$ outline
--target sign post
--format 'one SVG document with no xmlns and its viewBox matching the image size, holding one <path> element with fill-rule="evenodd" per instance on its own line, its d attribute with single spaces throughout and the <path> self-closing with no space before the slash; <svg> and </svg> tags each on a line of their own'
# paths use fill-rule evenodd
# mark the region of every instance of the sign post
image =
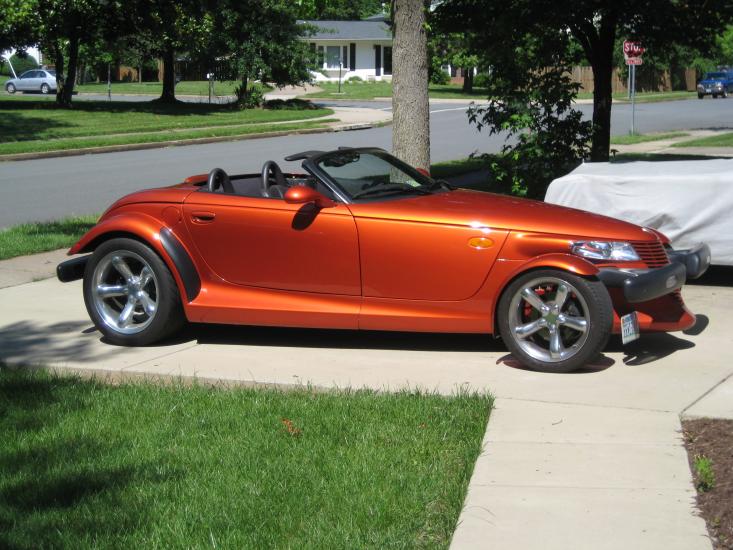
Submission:
<svg viewBox="0 0 733 550">
<path fill-rule="evenodd" d="M 630 132 L 631 136 L 635 134 L 635 103 L 636 81 L 636 66 L 643 64 L 642 56 L 645 51 L 640 42 L 626 40 L 623 44 L 623 52 L 626 63 L 629 68 L 629 91 L 632 107 L 631 127 Z"/>
</svg>

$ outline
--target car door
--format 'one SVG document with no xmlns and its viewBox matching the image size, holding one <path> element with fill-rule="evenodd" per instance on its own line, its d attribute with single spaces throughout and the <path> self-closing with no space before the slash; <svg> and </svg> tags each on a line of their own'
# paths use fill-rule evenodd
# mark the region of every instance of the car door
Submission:
<svg viewBox="0 0 733 550">
<path fill-rule="evenodd" d="M 33 82 L 34 76 L 36 72 L 35 70 L 30 70 L 32 71 L 27 71 L 19 76 L 16 87 L 17 90 L 25 91 L 32 90 L 31 86 Z"/>
<path fill-rule="evenodd" d="M 228 195 L 200 190 L 189 195 L 184 206 L 185 220 L 195 246 L 207 265 L 219 276 L 230 283 L 255 287 L 293 291 L 356 296 L 361 295 L 361 283 L 357 232 L 355 222 L 348 208 L 343 203 L 330 208 L 319 209 L 312 204 L 289 204 L 281 199 Z"/>
</svg>

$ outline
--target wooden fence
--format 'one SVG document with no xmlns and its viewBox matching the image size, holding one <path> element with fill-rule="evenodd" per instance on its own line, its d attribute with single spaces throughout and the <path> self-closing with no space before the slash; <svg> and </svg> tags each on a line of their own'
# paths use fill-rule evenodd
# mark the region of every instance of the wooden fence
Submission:
<svg viewBox="0 0 733 550">
<path fill-rule="evenodd" d="M 659 71 L 652 69 L 645 69 L 643 65 L 637 68 L 636 86 L 637 91 L 657 91 L 661 92 L 675 90 L 695 91 L 697 73 L 694 68 L 683 68 L 670 72 L 669 70 Z M 580 83 L 582 92 L 594 92 L 593 69 L 588 66 L 575 66 L 571 73 L 573 81 Z M 614 68 L 612 78 L 612 93 L 628 93 L 626 73 Z"/>
</svg>

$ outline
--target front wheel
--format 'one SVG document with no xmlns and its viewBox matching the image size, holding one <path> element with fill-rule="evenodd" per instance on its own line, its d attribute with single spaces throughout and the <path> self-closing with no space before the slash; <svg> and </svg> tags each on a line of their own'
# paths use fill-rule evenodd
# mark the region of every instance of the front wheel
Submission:
<svg viewBox="0 0 733 550">
<path fill-rule="evenodd" d="M 50 92 L 50 88 L 49 85 L 44 83 L 42 85 L 40 90 L 42 94 L 47 94 Z"/>
<path fill-rule="evenodd" d="M 720 95 L 723 98 L 727 98 L 728 94 L 727 90 L 723 90 Z"/>
<path fill-rule="evenodd" d="M 511 283 L 502 294 L 498 308 L 498 323 L 500 333 L 509 350 L 521 363 L 535 370 L 549 372 L 571 372 L 597 358 L 605 347 L 611 334 L 613 319 L 613 307 L 608 291 L 600 281 L 586 279 L 561 270 L 543 269 L 524 274 Z"/>
<path fill-rule="evenodd" d="M 701 93 L 697 93 L 698 99 L 704 99 L 705 94 Z"/>
<path fill-rule="evenodd" d="M 85 304 L 92 321 L 110 343 L 128 346 L 148 345 L 169 336 L 181 328 L 185 320 L 176 283 L 166 264 L 150 247 L 136 240 L 125 238 L 116 238 L 101 244 L 94 252 L 85 269 L 83 287 Z"/>
</svg>

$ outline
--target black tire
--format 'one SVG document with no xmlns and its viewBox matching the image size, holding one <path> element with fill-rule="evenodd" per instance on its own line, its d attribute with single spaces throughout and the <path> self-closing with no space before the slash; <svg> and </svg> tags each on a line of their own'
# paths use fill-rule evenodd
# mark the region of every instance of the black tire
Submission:
<svg viewBox="0 0 733 550">
<path fill-rule="evenodd" d="M 721 98 L 727 98 L 728 94 L 727 90 L 723 90 L 721 94 L 720 95 Z"/>
<path fill-rule="evenodd" d="M 186 321 L 178 288 L 170 271 L 161 258 L 148 246 L 136 240 L 127 238 L 115 238 L 101 244 L 93 253 L 85 269 L 83 284 L 84 301 L 89 315 L 95 325 L 111 344 L 127 346 L 146 346 L 170 336 L 182 328 Z M 119 312 L 123 307 L 122 302 L 130 303 L 129 287 L 117 270 L 108 269 L 109 277 L 118 277 L 117 287 L 128 286 L 128 292 L 112 298 L 101 299 L 96 291 L 98 278 L 103 273 L 104 265 L 113 264 L 116 257 L 130 258 L 126 261 L 137 263 L 138 267 L 147 265 L 152 272 L 153 287 L 145 287 L 155 302 L 155 312 L 149 316 L 141 302 L 132 308 L 136 311 L 130 316 L 135 333 L 124 333 L 130 328 L 113 326 L 108 312 Z M 134 318 L 143 317 L 144 321 L 136 324 Z M 134 274 L 135 265 L 129 267 Z M 111 286 L 114 282 L 105 281 Z M 140 286 L 136 290 L 144 290 Z"/>
<path fill-rule="evenodd" d="M 700 99 L 704 99 L 705 95 L 706 94 L 700 93 L 697 94 L 699 100 Z"/>
<path fill-rule="evenodd" d="M 13 94 L 16 92 L 16 88 L 12 83 L 6 85 L 6 90 L 9 94 Z"/>
<path fill-rule="evenodd" d="M 42 94 L 48 94 L 50 91 L 50 87 L 48 86 L 49 85 L 45 83 L 41 86 L 40 90 Z"/>
<path fill-rule="evenodd" d="M 608 343 L 613 323 L 613 305 L 606 287 L 596 279 L 586 279 L 564 271 L 552 269 L 542 269 L 524 273 L 508 285 L 500 298 L 497 311 L 497 322 L 501 336 L 511 353 L 524 365 L 534 370 L 545 372 L 572 372 L 597 358 Z M 545 327 L 552 326 L 561 344 L 560 351 L 553 358 L 550 343 L 552 336 L 550 328 L 535 328 L 522 338 L 515 330 L 521 326 L 525 329 L 534 323 L 544 323 Z M 552 311 L 540 314 L 521 293 L 527 289 L 532 289 L 536 297 L 541 289 L 544 295 L 554 299 L 539 300 Z M 551 310 L 559 293 L 560 285 L 564 286 L 567 296 L 558 310 Z M 573 328 L 571 324 L 576 324 L 582 318 L 584 330 Z M 563 347 L 566 342 L 571 345 Z"/>
<path fill-rule="evenodd" d="M 713 99 L 717 99 L 718 95 L 719 94 L 714 93 L 712 94 L 711 94 Z"/>
</svg>

